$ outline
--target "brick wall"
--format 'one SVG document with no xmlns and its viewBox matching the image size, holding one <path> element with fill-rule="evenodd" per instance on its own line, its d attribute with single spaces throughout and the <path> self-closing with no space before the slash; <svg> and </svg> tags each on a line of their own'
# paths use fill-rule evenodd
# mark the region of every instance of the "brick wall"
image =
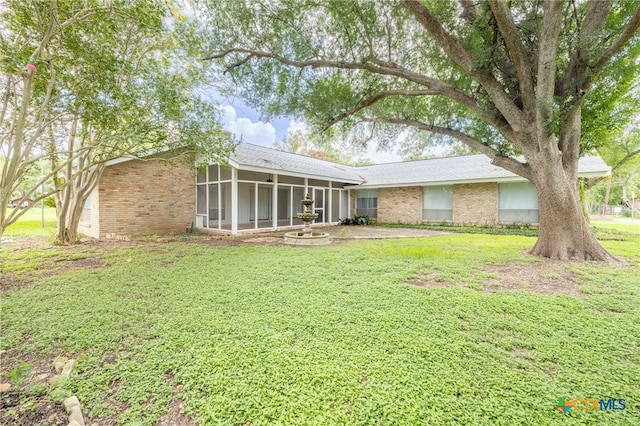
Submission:
<svg viewBox="0 0 640 426">
<path fill-rule="evenodd" d="M 98 186 L 99 208 L 99 238 L 108 234 L 121 235 L 136 235 L 177 233 L 184 232 L 194 219 L 195 211 L 194 166 L 180 162 L 173 165 L 164 164 L 157 159 L 149 159 L 144 161 L 133 160 L 106 167 Z"/>
<path fill-rule="evenodd" d="M 398 223 L 413 224 L 422 223 L 423 192 L 421 187 L 399 187 L 397 188 L 381 188 L 377 189 L 378 203 L 377 221 L 383 223 Z"/>
<path fill-rule="evenodd" d="M 453 185 L 453 223 L 460 225 L 496 225 L 498 222 L 498 184 L 494 182 L 489 183 L 471 184 L 463 184 Z"/>
<path fill-rule="evenodd" d="M 349 194 L 350 210 L 350 215 L 352 216 L 356 214 L 356 201 L 357 197 L 356 190 L 354 189 L 350 189 L 348 190 Z"/>
</svg>

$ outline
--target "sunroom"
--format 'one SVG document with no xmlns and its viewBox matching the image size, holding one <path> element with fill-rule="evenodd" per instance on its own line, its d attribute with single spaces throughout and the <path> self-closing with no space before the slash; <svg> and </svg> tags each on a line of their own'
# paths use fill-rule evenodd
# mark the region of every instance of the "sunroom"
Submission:
<svg viewBox="0 0 640 426">
<path fill-rule="evenodd" d="M 336 224 L 340 219 L 350 216 L 349 192 L 345 187 L 362 182 L 359 178 L 345 166 L 317 159 L 242 143 L 229 160 L 229 165 L 212 164 L 205 168 L 198 168 L 196 175 L 196 210 L 195 225 L 198 230 L 236 234 L 243 232 L 267 231 L 300 227 L 304 224 L 297 216 L 303 209 L 302 201 L 308 192 L 314 201 L 313 211 L 319 215 L 313 224 Z"/>
</svg>

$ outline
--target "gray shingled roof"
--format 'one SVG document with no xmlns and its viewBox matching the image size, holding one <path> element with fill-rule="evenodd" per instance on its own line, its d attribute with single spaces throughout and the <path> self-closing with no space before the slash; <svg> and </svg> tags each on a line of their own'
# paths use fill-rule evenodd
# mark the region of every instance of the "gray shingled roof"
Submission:
<svg viewBox="0 0 640 426">
<path fill-rule="evenodd" d="M 313 178 L 338 181 L 348 183 L 359 184 L 363 187 L 381 187 L 461 183 L 497 181 L 523 180 L 523 178 L 497 166 L 492 165 L 489 158 L 483 154 L 381 164 L 368 166 L 354 167 L 246 143 L 241 143 L 231 156 L 230 163 L 241 169 L 262 171 L 274 173 L 280 172 Z M 579 175 L 584 177 L 589 176 L 600 176 L 608 174 L 611 168 L 599 157 L 582 157 L 579 163 Z"/>
<path fill-rule="evenodd" d="M 357 168 L 365 179 L 363 187 L 405 186 L 414 185 L 446 184 L 457 183 L 518 180 L 523 180 L 523 178 L 504 169 L 491 164 L 490 158 L 482 154 L 476 155 L 459 156 L 374 165 Z M 605 176 L 611 168 L 599 157 L 582 157 L 579 162 L 579 176 Z"/>
<path fill-rule="evenodd" d="M 240 169 L 268 169 L 267 172 L 271 170 L 285 172 L 296 175 L 303 175 L 312 178 L 331 180 L 349 183 L 360 183 L 364 180 L 358 173 L 356 168 L 349 166 L 292 153 L 277 150 L 261 146 L 245 143 L 241 143 L 236 147 L 235 151 L 230 157 L 230 164 L 236 163 Z"/>
</svg>

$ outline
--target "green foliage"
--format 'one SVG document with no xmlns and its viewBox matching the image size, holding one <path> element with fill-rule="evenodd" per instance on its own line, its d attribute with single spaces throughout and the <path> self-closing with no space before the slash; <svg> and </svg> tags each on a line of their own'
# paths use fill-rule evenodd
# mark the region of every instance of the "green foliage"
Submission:
<svg viewBox="0 0 640 426">
<path fill-rule="evenodd" d="M 506 34 L 486 2 L 474 2 L 460 15 L 460 3 L 450 0 L 433 0 L 423 2 L 437 21 L 466 51 L 468 58 L 446 55 L 438 44 L 401 2 L 319 2 L 312 0 L 283 0 L 267 5 L 249 5 L 234 0 L 224 1 L 199 0 L 195 2 L 207 27 L 209 48 L 203 55 L 239 48 L 212 65 L 232 72 L 237 92 L 248 102 L 268 115 L 287 114 L 304 117 L 319 130 L 331 124 L 360 142 L 375 137 L 383 146 L 400 135 L 396 128 L 383 124 L 389 120 L 410 120 L 461 131 L 490 146 L 502 155 L 518 155 L 519 150 L 498 125 L 490 124 L 486 118 L 505 113 L 478 76 L 488 76 L 501 86 L 505 95 L 513 100 L 515 107 L 522 108 L 522 89 L 507 38 L 518 38 L 533 74 L 530 82 L 535 90 L 538 53 L 541 49 L 543 9 L 537 2 L 509 2 L 508 7 L 517 33 Z M 582 148 L 587 151 L 611 142 L 611 136 L 630 123 L 639 107 L 637 63 L 640 51 L 637 34 L 600 70 L 590 66 L 581 74 L 570 76 L 569 65 L 581 48 L 585 59 L 595 63 L 635 13 L 636 1 L 620 0 L 614 3 L 601 30 L 585 36 L 589 3 L 564 2 L 561 13 L 568 18 L 562 21 L 556 60 L 558 83 L 565 77 L 572 77 L 563 91 L 558 90 L 546 123 L 547 130 L 557 135 L 571 109 L 578 103 L 583 104 Z M 475 113 L 454 100 L 455 96 L 440 91 L 422 96 L 403 95 L 383 97 L 362 110 L 356 109 L 363 100 L 388 90 L 410 91 L 434 88 L 433 84 L 421 81 L 418 77 L 425 77 L 443 82 L 472 97 L 482 108 Z M 247 49 L 268 52 L 280 59 L 261 59 L 247 54 Z M 293 61 L 317 60 L 314 64 L 291 66 Z M 469 59 L 473 71 L 465 70 L 461 63 Z M 382 120 L 372 126 L 365 118 Z M 403 138 L 411 149 L 413 137 Z M 438 143 L 438 138 L 422 138 L 428 142 Z M 426 145 L 412 148 L 419 154 Z M 444 134 L 442 140 L 451 141 L 451 137 Z M 382 70 L 388 63 L 393 71 Z M 547 106 L 536 104 L 535 109 Z"/>
<path fill-rule="evenodd" d="M 524 291 L 481 292 L 484 282 L 493 279 L 486 265 L 539 264 L 525 254 L 531 238 L 516 236 L 453 234 L 429 238 L 350 242 L 305 250 L 289 246 L 212 245 L 196 240 L 167 244 L 144 242 L 115 246 L 95 254 L 101 263 L 95 268 L 69 268 L 3 294 L 3 347 L 46 359 L 62 353 L 73 354 L 77 360 L 74 374 L 60 385 L 56 399 L 70 392 L 78 396 L 87 415 L 95 422 L 113 416 L 121 424 L 154 425 L 167 410 L 172 397 L 181 399 L 183 410 L 199 424 L 450 424 L 452 417 L 466 424 L 636 424 L 640 419 L 633 409 L 617 412 L 576 412 L 566 416 L 552 408 L 559 398 L 597 398 L 618 395 L 632 402 L 640 398 L 636 377 L 640 374 L 640 359 L 634 343 L 640 334 L 637 321 L 640 238 L 605 242 L 607 248 L 628 261 L 628 267 L 577 263 L 566 266 L 583 294 L 581 298 L 564 294 L 540 295 Z M 430 277 L 442 285 L 422 288 L 404 284 L 417 276 Z M 51 249 L 32 249 L 29 257 L 37 258 Z"/>
<path fill-rule="evenodd" d="M 343 218 L 338 222 L 342 225 L 368 225 L 370 224 L 370 220 L 368 216 L 364 215 L 354 215 L 350 218 Z"/>
<path fill-rule="evenodd" d="M 52 196 L 48 197 L 46 197 L 43 201 L 45 206 L 51 208 L 56 208 L 56 205 L 55 198 Z"/>
<path fill-rule="evenodd" d="M 27 377 L 33 366 L 24 361 L 20 361 L 20 365 L 5 374 L 15 388 L 19 388 Z"/>
</svg>

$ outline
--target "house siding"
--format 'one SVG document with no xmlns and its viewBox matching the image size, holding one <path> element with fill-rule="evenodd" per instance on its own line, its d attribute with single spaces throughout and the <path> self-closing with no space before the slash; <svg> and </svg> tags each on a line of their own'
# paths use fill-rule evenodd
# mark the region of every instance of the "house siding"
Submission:
<svg viewBox="0 0 640 426">
<path fill-rule="evenodd" d="M 459 225 L 490 225 L 495 226 L 498 222 L 498 209 L 499 203 L 498 198 L 499 194 L 498 189 L 498 185 L 495 181 L 490 183 L 470 184 L 461 184 L 453 185 L 453 223 Z"/>
<path fill-rule="evenodd" d="M 104 172 L 98 187 L 99 209 L 99 227 L 98 238 L 107 236 L 160 234 L 183 232 L 193 222 L 195 214 L 194 166 L 182 163 L 164 164 L 157 158 L 151 158 L 144 161 L 132 160 L 107 167 Z"/>
<path fill-rule="evenodd" d="M 394 223 L 417 224 L 422 222 L 422 200 L 423 196 L 421 187 L 415 186 L 410 187 L 382 188 L 377 189 L 378 201 L 378 222 L 385 223 Z"/>
</svg>

